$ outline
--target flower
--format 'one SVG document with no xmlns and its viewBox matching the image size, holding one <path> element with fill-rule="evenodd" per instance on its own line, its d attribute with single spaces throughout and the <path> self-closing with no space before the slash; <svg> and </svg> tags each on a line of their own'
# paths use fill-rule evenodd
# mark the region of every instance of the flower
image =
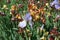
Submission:
<svg viewBox="0 0 60 40">
<path fill-rule="evenodd" d="M 58 0 L 54 0 L 54 1 L 50 3 L 50 7 L 51 6 L 58 4 Z"/>
<path fill-rule="evenodd" d="M 19 22 L 18 27 L 23 28 L 25 28 L 27 23 L 24 19 L 23 21 Z"/>
<path fill-rule="evenodd" d="M 0 15 L 2 16 L 6 16 L 6 14 L 5 13 L 0 11 Z"/>
<path fill-rule="evenodd" d="M 55 26 L 50 32 L 51 35 L 53 35 L 57 36 L 58 34 L 57 28 Z"/>
<path fill-rule="evenodd" d="M 60 15 L 57 15 L 54 21 L 54 22 L 58 21 L 58 20 L 60 17 Z"/>
<path fill-rule="evenodd" d="M 12 5 L 11 8 L 11 10 L 17 10 L 17 6 L 16 5 Z"/>
<path fill-rule="evenodd" d="M 16 5 L 12 5 L 10 11 L 10 15 L 11 13 L 13 17 L 17 12 L 18 9 Z"/>
<path fill-rule="evenodd" d="M 13 15 L 17 12 L 14 10 L 10 10 L 10 14 Z"/>
<path fill-rule="evenodd" d="M 7 6 L 8 5 L 3 5 L 2 9 L 8 9 Z"/>
<path fill-rule="evenodd" d="M 22 16 L 21 18 L 20 14 L 15 14 L 17 15 L 12 15 L 12 16 L 11 20 L 14 21 L 21 21 L 22 20 Z"/>
<path fill-rule="evenodd" d="M 13 21 L 15 21 L 15 18 L 13 17 L 10 19 Z"/>
<path fill-rule="evenodd" d="M 46 20 L 44 19 L 43 18 L 42 23 L 44 23 L 45 25 Z"/>
<path fill-rule="evenodd" d="M 56 18 L 60 18 L 60 15 L 57 15 Z"/>
<path fill-rule="evenodd" d="M 35 5 L 34 4 L 32 9 L 37 9 L 37 6 Z"/>
<path fill-rule="evenodd" d="M 40 3 L 40 1 L 36 2 L 39 3 Z"/>
<path fill-rule="evenodd" d="M 34 16 L 37 18 L 35 19 L 39 19 L 40 18 L 39 15 Z"/>
<path fill-rule="evenodd" d="M 32 8 L 33 11 L 34 8 L 34 10 L 38 9 L 37 6 L 38 5 L 33 4 L 29 4 L 28 7 L 29 12 Z"/>
<path fill-rule="evenodd" d="M 52 36 L 50 36 L 49 40 L 54 40 L 54 37 Z"/>
<path fill-rule="evenodd" d="M 27 13 L 25 16 L 25 20 L 27 21 L 32 20 L 32 18 L 30 14 L 31 13 Z"/>
<path fill-rule="evenodd" d="M 11 1 L 12 0 L 7 0 L 7 3 L 10 3 Z"/>
<path fill-rule="evenodd" d="M 41 17 L 39 18 L 42 20 L 45 18 Z"/>
<path fill-rule="evenodd" d="M 50 4 L 46 3 L 46 7 L 47 6 Z"/>
<path fill-rule="evenodd" d="M 60 5 L 55 5 L 55 8 L 59 10 L 60 10 Z"/>
<path fill-rule="evenodd" d="M 53 7 L 53 5 L 56 9 L 60 10 L 60 5 L 59 0 L 54 0 L 51 4 L 50 2 L 50 6 Z"/>
<path fill-rule="evenodd" d="M 35 0 L 28 0 L 29 5 L 30 4 L 34 3 Z"/>
<path fill-rule="evenodd" d="M 15 18 L 17 19 L 21 19 L 21 18 L 20 14 L 16 14 Z"/>
<path fill-rule="evenodd" d="M 35 14 L 35 13 L 37 13 L 32 10 L 30 10 L 30 14 L 31 16 L 35 16 Z"/>
<path fill-rule="evenodd" d="M 18 7 L 21 8 L 24 6 L 22 4 L 18 4 Z"/>
<path fill-rule="evenodd" d="M 25 16 L 25 20 L 28 21 L 29 24 L 31 28 L 32 28 L 32 27 L 34 23 L 32 22 L 32 18 L 30 14 L 31 13 L 27 13 Z"/>
<path fill-rule="evenodd" d="M 17 32 L 20 34 L 21 34 L 25 31 L 23 30 L 25 29 L 19 28 Z"/>
</svg>

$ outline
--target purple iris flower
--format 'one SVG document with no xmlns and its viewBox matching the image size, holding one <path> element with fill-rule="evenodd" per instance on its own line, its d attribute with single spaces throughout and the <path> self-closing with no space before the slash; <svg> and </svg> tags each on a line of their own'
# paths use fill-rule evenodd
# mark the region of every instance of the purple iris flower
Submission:
<svg viewBox="0 0 60 40">
<path fill-rule="evenodd" d="M 54 1 L 50 3 L 51 8 L 53 6 L 53 4 L 56 9 L 60 9 L 60 5 L 59 0 L 54 0 Z"/>
<path fill-rule="evenodd" d="M 31 13 L 27 13 L 25 16 L 25 20 L 27 21 L 32 20 L 32 18 L 30 14 Z"/>
<path fill-rule="evenodd" d="M 25 19 L 29 24 L 32 30 L 33 23 L 34 24 L 32 20 L 32 17 L 29 12 L 25 15 Z"/>
</svg>

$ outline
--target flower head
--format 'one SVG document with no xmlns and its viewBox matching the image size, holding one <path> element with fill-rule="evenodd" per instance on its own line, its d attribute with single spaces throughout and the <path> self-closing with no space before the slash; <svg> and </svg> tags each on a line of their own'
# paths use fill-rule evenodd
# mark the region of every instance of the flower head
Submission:
<svg viewBox="0 0 60 40">
<path fill-rule="evenodd" d="M 50 4 L 46 3 L 46 7 L 47 6 Z"/>
<path fill-rule="evenodd" d="M 16 5 L 12 5 L 10 11 L 10 12 L 12 15 L 13 16 L 16 14 L 18 9 Z"/>
<path fill-rule="evenodd" d="M 11 10 L 17 10 L 17 9 L 16 5 L 12 5 L 11 8 Z"/>
<path fill-rule="evenodd" d="M 57 15 L 54 21 L 54 22 L 58 21 L 58 20 L 60 17 L 60 15 Z"/>
<path fill-rule="evenodd" d="M 54 37 L 52 36 L 50 36 L 49 40 L 54 40 Z"/>
<path fill-rule="evenodd" d="M 21 8 L 24 6 L 22 4 L 18 4 L 18 7 Z"/>
<path fill-rule="evenodd" d="M 58 33 L 57 28 L 55 26 L 50 32 L 51 35 L 56 35 L 57 37 Z"/>
<path fill-rule="evenodd" d="M 34 23 L 32 21 L 32 15 L 31 17 L 30 13 L 27 13 L 25 16 L 25 20 L 28 21 L 29 24 L 31 28 L 32 28 L 32 27 Z"/>
<path fill-rule="evenodd" d="M 18 27 L 23 28 L 25 28 L 27 23 L 26 22 L 25 20 L 21 20 L 23 21 L 19 22 Z"/>
<path fill-rule="evenodd" d="M 25 16 L 25 20 L 27 21 L 32 20 L 32 18 L 30 14 L 31 13 L 27 13 Z"/>
<path fill-rule="evenodd" d="M 60 10 L 60 5 L 55 5 L 55 8 L 59 10 Z"/>
<path fill-rule="evenodd" d="M 7 0 L 7 3 L 10 3 L 11 1 L 12 0 Z"/>
<path fill-rule="evenodd" d="M 57 15 L 56 18 L 60 18 L 60 15 Z"/>
<path fill-rule="evenodd" d="M 55 0 L 51 3 L 50 4 L 51 8 L 53 5 L 56 9 L 60 10 L 60 5 L 59 0 Z"/>
<path fill-rule="evenodd" d="M 2 16 L 6 16 L 6 14 L 5 13 L 0 11 L 0 15 Z"/>
<path fill-rule="evenodd" d="M 20 20 L 21 18 L 20 14 L 16 14 L 15 18 Z"/>
<path fill-rule="evenodd" d="M 8 9 L 7 6 L 8 5 L 3 5 L 2 9 Z"/>
</svg>

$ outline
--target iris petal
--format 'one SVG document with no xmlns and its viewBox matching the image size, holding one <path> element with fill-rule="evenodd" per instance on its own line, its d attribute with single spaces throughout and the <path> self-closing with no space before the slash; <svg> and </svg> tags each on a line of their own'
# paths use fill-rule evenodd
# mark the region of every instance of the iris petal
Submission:
<svg viewBox="0 0 60 40">
<path fill-rule="evenodd" d="M 58 0 L 54 0 L 51 4 L 50 2 L 50 6 L 53 6 L 54 5 L 56 9 L 60 9 L 60 4 Z"/>
<path fill-rule="evenodd" d="M 32 20 L 32 18 L 30 14 L 31 13 L 27 13 L 25 17 L 26 22 L 27 21 Z"/>
</svg>

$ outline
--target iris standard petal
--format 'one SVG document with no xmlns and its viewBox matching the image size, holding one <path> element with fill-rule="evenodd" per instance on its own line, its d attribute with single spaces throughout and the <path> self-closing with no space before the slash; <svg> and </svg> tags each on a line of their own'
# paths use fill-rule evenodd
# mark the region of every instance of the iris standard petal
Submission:
<svg viewBox="0 0 60 40">
<path fill-rule="evenodd" d="M 32 18 L 30 14 L 31 13 L 27 13 L 25 16 L 25 20 L 27 21 L 32 20 Z"/>
</svg>

